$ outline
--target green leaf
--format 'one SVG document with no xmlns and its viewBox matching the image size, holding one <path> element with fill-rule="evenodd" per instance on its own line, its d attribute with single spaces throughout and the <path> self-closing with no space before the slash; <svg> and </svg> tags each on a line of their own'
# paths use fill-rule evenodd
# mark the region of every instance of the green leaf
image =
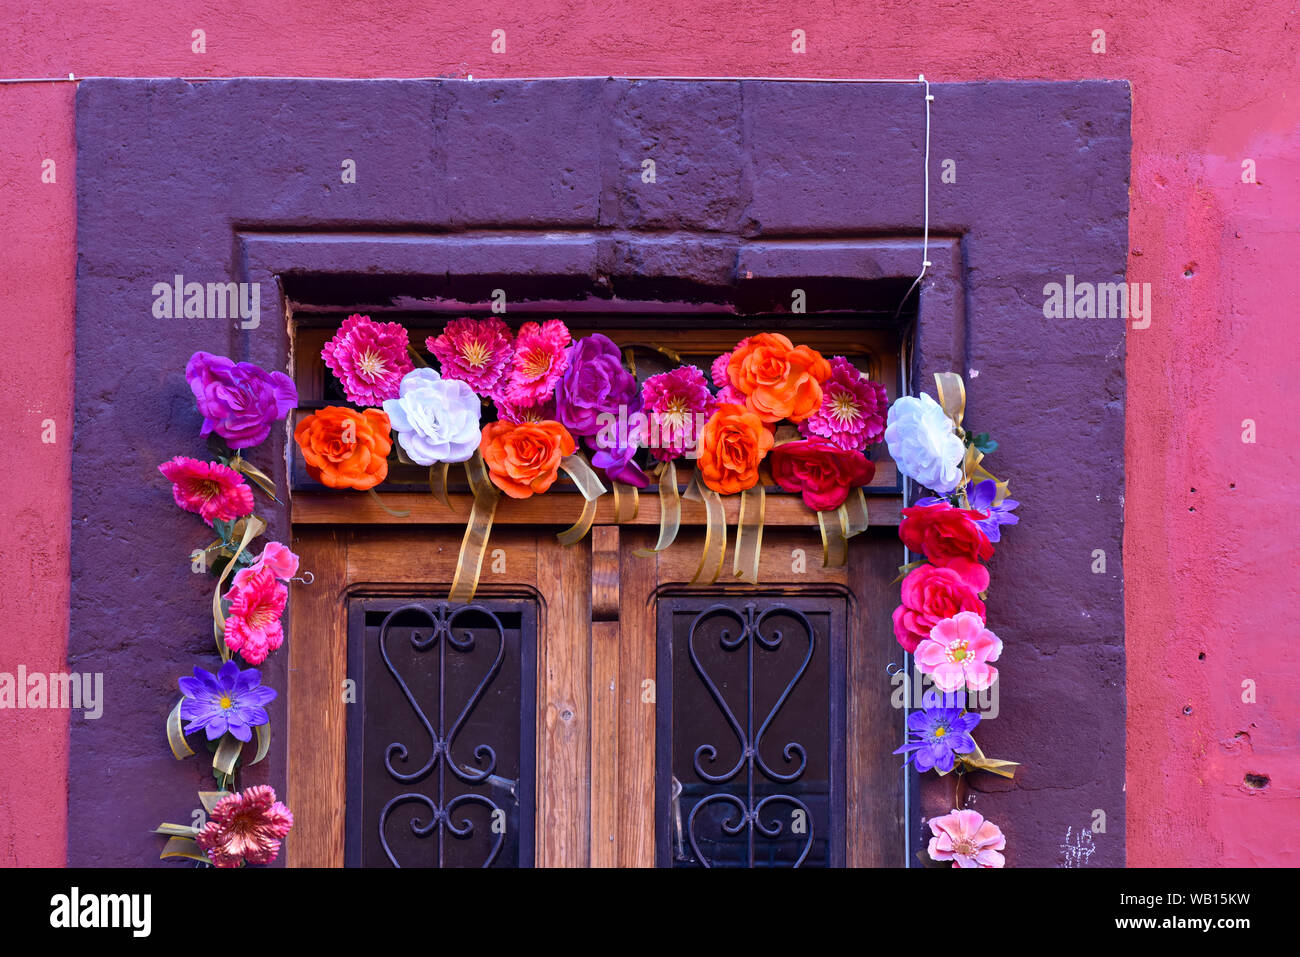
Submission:
<svg viewBox="0 0 1300 957">
<path fill-rule="evenodd" d="M 998 447 L 998 443 L 990 438 L 989 433 L 979 433 L 968 436 L 970 444 L 983 453 L 987 454 L 995 451 Z"/>
<path fill-rule="evenodd" d="M 233 533 L 234 521 L 214 520 L 213 524 L 213 528 L 223 543 L 229 542 Z"/>
</svg>

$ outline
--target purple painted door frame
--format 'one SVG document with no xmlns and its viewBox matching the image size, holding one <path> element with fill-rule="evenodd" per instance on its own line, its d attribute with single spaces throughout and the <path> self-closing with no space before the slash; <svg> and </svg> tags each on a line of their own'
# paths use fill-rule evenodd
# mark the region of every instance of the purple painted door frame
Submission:
<svg viewBox="0 0 1300 957">
<path fill-rule="evenodd" d="M 153 865 L 160 847 L 146 833 L 161 820 L 184 820 L 210 779 L 200 761 L 174 762 L 161 732 L 180 675 L 211 653 L 210 579 L 188 573 L 187 550 L 201 542 L 193 517 L 175 510 L 155 466 L 174 454 L 204 454 L 182 368 L 197 348 L 287 370 L 289 339 L 280 292 L 286 277 L 335 274 L 584 276 L 597 282 L 652 275 L 727 286 L 741 276 L 915 275 L 921 214 L 924 105 L 919 86 L 741 82 L 591 80 L 531 81 L 84 81 L 78 89 L 78 291 L 70 669 L 105 672 L 105 713 L 97 722 L 74 717 L 71 731 L 68 862 L 77 865 Z M 913 388 L 929 389 L 933 371 L 958 370 L 969 380 L 968 422 L 1000 439 L 995 471 L 1012 480 L 1023 518 L 991 564 L 990 622 L 1005 640 L 1000 717 L 981 728 L 985 752 L 1026 762 L 1015 782 L 993 782 L 975 806 L 1004 826 L 1013 865 L 1059 865 L 1067 829 L 1077 835 L 1105 812 L 1090 864 L 1123 865 L 1125 712 L 1121 548 L 1125 318 L 1050 320 L 1043 317 L 1043 285 L 1071 276 L 1096 283 L 1123 282 L 1127 249 L 1130 91 L 1124 82 L 936 84 L 931 152 L 931 273 L 923 283 L 913 357 Z M 179 274 L 187 281 L 260 283 L 260 322 L 154 318 L 152 287 Z M 284 734 L 245 782 L 285 787 Z M 284 488 L 287 435 L 279 431 L 254 457 Z M 926 788 L 909 821 L 916 842 L 926 836 L 920 816 L 942 810 L 943 788 Z M 264 668 L 268 683 L 285 688 L 283 655 Z M 270 536 L 288 540 L 287 515 L 271 513 Z M 1107 573 L 1091 574 L 1094 548 L 1106 551 Z M 642 183 L 642 159 L 656 159 L 656 183 Z M 356 161 L 356 183 L 340 182 L 341 163 Z M 284 729 L 284 697 L 271 709 L 274 726 Z M 953 159 L 957 182 L 942 182 L 943 161 Z"/>
</svg>

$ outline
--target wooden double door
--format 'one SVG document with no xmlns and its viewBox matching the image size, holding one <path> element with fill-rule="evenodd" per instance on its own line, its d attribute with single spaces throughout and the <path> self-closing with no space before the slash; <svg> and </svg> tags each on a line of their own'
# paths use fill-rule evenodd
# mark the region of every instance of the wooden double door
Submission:
<svg viewBox="0 0 1300 957">
<path fill-rule="evenodd" d="M 494 528 L 473 607 L 447 603 L 463 527 L 389 520 L 374 524 L 295 523 L 294 547 L 315 581 L 294 591 L 289 642 L 289 795 L 297 819 L 287 858 L 295 866 L 894 866 L 903 862 L 903 777 L 892 750 L 902 738 L 903 713 L 891 707 L 888 665 L 899 657 L 890 624 L 899 551 L 893 528 L 873 528 L 851 541 L 847 566 L 825 569 L 816 525 L 770 525 L 765 531 L 758 584 L 690 585 L 704 544 L 703 529 L 687 524 L 668 550 L 652 554 L 657 524 L 617 524 L 603 512 L 589 537 L 569 548 L 555 541 L 556 525 L 499 524 Z"/>
</svg>

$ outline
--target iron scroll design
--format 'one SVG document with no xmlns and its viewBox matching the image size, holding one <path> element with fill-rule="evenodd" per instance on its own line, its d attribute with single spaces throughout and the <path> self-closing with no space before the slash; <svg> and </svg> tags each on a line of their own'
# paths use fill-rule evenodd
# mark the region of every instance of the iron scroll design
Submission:
<svg viewBox="0 0 1300 957">
<path fill-rule="evenodd" d="M 431 812 L 427 821 L 415 816 L 410 822 L 411 833 L 420 839 L 436 835 L 438 867 L 444 866 L 446 835 L 465 840 L 474 834 L 474 824 L 468 817 L 456 822 L 452 812 L 468 804 L 484 805 L 493 821 L 506 812 L 488 795 L 470 791 L 448 796 L 448 789 L 455 790 L 455 780 L 472 785 L 494 780 L 498 756 L 489 743 L 479 743 L 473 748 L 474 766 L 457 764 L 453 754 L 458 733 L 501 668 L 506 646 L 505 628 L 500 618 L 484 605 L 457 605 L 441 602 L 435 605 L 407 604 L 388 612 L 379 629 L 378 646 L 384 665 L 395 680 L 430 740 L 429 757 L 414 771 L 399 771 L 393 760 L 406 765 L 411 751 L 402 741 L 388 744 L 383 764 L 394 781 L 411 784 L 436 773 L 436 797 L 414 790 L 394 796 L 385 804 L 379 815 L 378 828 L 381 847 L 393 867 L 401 867 L 384 833 L 391 813 L 400 805 L 419 802 Z M 419 653 L 438 651 L 437 713 L 432 722 L 391 659 L 386 646 L 393 620 L 404 613 L 417 613 L 427 618 L 432 630 L 426 638 L 413 630 L 410 640 L 412 648 Z M 472 654 L 482 637 L 497 637 L 495 657 L 448 728 L 446 721 L 446 674 L 448 653 Z M 455 621 L 470 612 L 490 619 L 491 627 L 463 628 L 461 636 L 456 635 Z M 490 867 L 500 853 L 505 833 L 495 829 L 493 842 L 481 867 Z"/>
<path fill-rule="evenodd" d="M 809 666 L 815 647 L 814 627 L 800 610 L 783 604 L 770 605 L 760 612 L 752 601 L 740 609 L 719 603 L 702 610 L 691 622 L 688 643 L 691 663 L 739 741 L 740 754 L 735 766 L 717 775 L 706 770 L 700 759 L 703 755 L 711 766 L 719 754 L 715 744 L 703 743 L 694 750 L 693 770 L 703 781 L 720 786 L 735 779 L 743 770 L 746 776 L 745 799 L 728 791 L 719 791 L 703 798 L 691 808 L 687 824 L 687 837 L 697 860 L 707 867 L 714 866 L 702 852 L 696 836 L 696 821 L 702 809 L 713 804 L 724 804 L 735 810 L 720 823 L 724 833 L 734 836 L 746 831 L 747 867 L 755 867 L 755 836 L 775 839 L 782 833 L 783 823 L 777 818 L 765 824 L 761 815 L 770 805 L 784 803 L 802 811 L 807 825 L 806 841 L 793 867 L 802 866 L 814 844 L 813 811 L 798 797 L 789 793 L 768 794 L 756 800 L 756 775 L 760 774 L 777 785 L 795 783 L 805 772 L 808 761 L 806 747 L 795 741 L 786 742 L 781 752 L 787 765 L 794 763 L 793 768 L 784 772 L 773 769 L 762 754 L 763 737 Z M 809 646 L 800 665 L 762 721 L 755 727 L 755 651 L 760 647 L 775 652 L 786 638 L 778 628 L 764 635 L 764 626 L 776 615 L 793 618 L 805 632 Z M 698 656 L 696 640 L 702 624 L 721 615 L 733 618 L 741 626 L 734 636 L 724 627 L 719 637 L 720 647 L 729 652 L 746 647 L 745 719 L 743 725 Z"/>
</svg>

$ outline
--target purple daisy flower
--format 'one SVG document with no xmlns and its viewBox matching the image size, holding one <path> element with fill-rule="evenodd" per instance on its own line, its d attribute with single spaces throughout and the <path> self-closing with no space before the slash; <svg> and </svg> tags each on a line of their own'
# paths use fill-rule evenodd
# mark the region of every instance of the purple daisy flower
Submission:
<svg viewBox="0 0 1300 957">
<path fill-rule="evenodd" d="M 1020 504 L 1017 500 L 1006 499 L 994 505 L 997 489 L 996 482 L 987 479 L 978 483 L 969 483 L 967 487 L 967 498 L 971 509 L 985 513 L 987 517 L 974 523 L 985 533 L 990 542 L 1000 542 L 1000 525 L 1018 525 L 1019 517 L 1010 513 Z"/>
<path fill-rule="evenodd" d="M 909 715 L 907 722 L 909 737 L 914 738 L 894 752 L 907 754 L 904 765 L 911 760 L 919 773 L 935 769 L 941 772 L 951 771 L 955 763 L 955 755 L 973 752 L 976 745 L 969 734 L 982 718 L 977 713 L 963 713 L 961 708 L 926 708 Z"/>
<path fill-rule="evenodd" d="M 240 670 L 237 664 L 233 660 L 225 662 L 215 675 L 197 666 L 193 670 L 193 677 L 181 677 L 178 683 L 184 695 L 180 713 L 181 718 L 190 722 L 184 729 L 185 735 L 204 729 L 209 741 L 217 739 L 228 732 L 241 741 L 250 741 L 253 727 L 269 723 L 269 716 L 263 707 L 277 696 L 273 689 L 260 685 L 260 673 L 255 669 Z"/>
</svg>

